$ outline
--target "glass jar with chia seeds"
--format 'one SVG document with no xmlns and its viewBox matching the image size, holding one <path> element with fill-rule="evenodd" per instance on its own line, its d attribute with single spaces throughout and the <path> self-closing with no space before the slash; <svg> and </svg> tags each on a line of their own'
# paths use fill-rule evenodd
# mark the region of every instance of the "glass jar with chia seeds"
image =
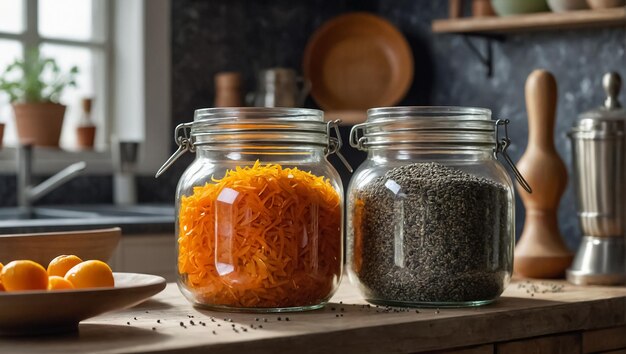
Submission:
<svg viewBox="0 0 626 354">
<path fill-rule="evenodd" d="M 338 151 L 341 145 L 336 122 L 324 122 L 322 111 L 307 109 L 281 108 L 212 108 L 195 110 L 194 122 L 179 125 L 176 129 L 175 138 L 179 148 L 156 175 L 161 173 L 186 151 L 195 152 L 196 156 L 180 178 L 176 196 L 176 221 L 178 285 L 185 297 L 194 304 L 209 308 L 234 311 L 273 312 L 307 310 L 322 307 L 337 289 L 342 273 L 343 192 L 339 175 L 325 157 Z"/>
<path fill-rule="evenodd" d="M 508 283 L 512 272 L 514 241 L 514 189 L 507 172 L 496 158 L 496 153 L 503 153 L 521 183 L 529 189 L 506 154 L 508 134 L 498 139 L 498 129 L 506 131 L 507 121 L 493 121 L 488 109 L 455 107 L 395 107 L 370 109 L 365 123 L 354 126 L 349 137 L 351 146 L 368 152 L 368 157 L 353 175 L 348 192 L 347 239 L 347 264 L 351 280 L 358 285 L 368 302 L 386 305 L 447 307 L 476 306 L 491 303 L 501 294 Z"/>
</svg>

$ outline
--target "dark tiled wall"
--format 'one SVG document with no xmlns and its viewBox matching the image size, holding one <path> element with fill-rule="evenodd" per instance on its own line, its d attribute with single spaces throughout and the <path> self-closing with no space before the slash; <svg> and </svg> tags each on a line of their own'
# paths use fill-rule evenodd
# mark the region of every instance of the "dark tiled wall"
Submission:
<svg viewBox="0 0 626 354">
<path fill-rule="evenodd" d="M 599 105 L 604 98 L 600 85 L 601 75 L 607 70 L 617 70 L 626 79 L 626 28 L 551 31 L 512 35 L 493 45 L 495 63 L 493 77 L 487 78 L 485 69 L 471 51 L 461 35 L 434 35 L 429 31 L 432 19 L 447 17 L 447 2 L 438 0 L 294 1 L 261 1 L 231 0 L 197 1 L 188 0 L 173 2 L 173 104 L 176 121 L 191 120 L 194 108 L 211 106 L 214 93 L 212 75 L 221 70 L 235 70 L 244 73 L 249 90 L 254 87 L 254 73 L 260 69 L 273 66 L 301 67 L 302 53 L 310 34 L 326 20 L 345 12 L 362 10 L 376 13 L 398 26 L 411 44 L 415 58 L 414 82 L 402 105 L 455 105 L 487 107 L 493 110 L 495 117 L 512 119 L 512 144 L 509 152 L 516 161 L 520 158 L 525 148 L 527 137 L 527 128 L 524 98 L 524 84 L 527 76 L 534 68 L 546 68 L 555 74 L 559 85 L 557 128 L 555 137 L 558 150 L 571 171 L 570 147 L 565 134 L 579 113 Z M 571 181 L 558 213 L 561 229 L 571 249 L 575 248 L 580 238 L 575 212 L 573 189 Z M 523 206 L 518 200 L 517 227 L 519 235 L 524 219 Z M 355 165 L 363 159 L 359 153 L 343 148 Z M 485 49 L 483 39 L 470 38 L 479 49 Z M 307 101 L 308 106 L 315 107 L 314 101 Z"/>
<path fill-rule="evenodd" d="M 447 0 L 304 0 L 300 1 L 278 0 L 177 0 L 172 2 L 172 88 L 173 124 L 192 120 L 194 108 L 211 106 L 214 96 L 213 77 L 216 72 L 230 70 L 243 72 L 248 90 L 254 88 L 254 73 L 260 69 L 274 66 L 301 67 L 302 54 L 310 34 L 328 19 L 349 11 L 370 11 L 388 19 L 404 33 L 412 47 L 415 60 L 415 72 L 413 85 L 401 105 L 458 105 L 487 107 L 493 110 L 495 117 L 512 119 L 512 143 L 510 154 L 517 161 L 525 149 L 527 130 L 524 96 L 524 81 L 534 68 L 544 68 L 553 72 L 559 83 L 558 118 L 555 138 L 558 150 L 571 171 L 570 147 L 565 134 L 579 113 L 599 105 L 604 100 L 599 80 L 605 71 L 616 70 L 626 79 L 626 28 L 618 28 L 537 32 L 507 36 L 504 40 L 493 45 L 495 63 L 493 77 L 487 78 L 485 69 L 471 51 L 460 35 L 434 35 L 429 31 L 432 19 L 447 17 Z M 155 180 L 148 176 L 139 178 L 139 200 L 171 202 L 177 180 L 186 165 L 184 161 L 179 163 L 161 179 Z M 580 238 L 575 213 L 574 198 L 571 181 L 558 213 L 561 229 L 571 248 L 575 248 Z M 344 152 L 356 166 L 363 159 L 362 155 L 344 147 Z M 0 177 L 1 196 L 10 189 L 11 177 Z M 518 202 L 517 228 L 519 234 L 524 218 L 522 205 Z M 482 49 L 485 44 L 483 40 L 474 38 L 475 45 Z M 1 198 L 4 205 L 14 197 Z M 306 106 L 315 107 L 315 103 L 308 99 Z M 111 182 L 100 180 L 99 184 L 105 186 Z M 623 92 L 620 98 L 625 103 L 626 96 Z"/>
</svg>

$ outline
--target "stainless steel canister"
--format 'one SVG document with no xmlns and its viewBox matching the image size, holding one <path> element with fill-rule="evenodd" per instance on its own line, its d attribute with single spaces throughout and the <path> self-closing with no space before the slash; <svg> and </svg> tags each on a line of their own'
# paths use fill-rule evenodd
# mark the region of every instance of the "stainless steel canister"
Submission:
<svg viewBox="0 0 626 354">
<path fill-rule="evenodd" d="M 578 205 L 578 216 L 583 235 L 580 247 L 572 265 L 567 274 L 567 279 L 574 284 L 621 284 L 626 282 L 626 122 L 626 111 L 620 108 L 618 98 L 621 80 L 617 73 L 607 73 L 603 78 L 603 86 L 607 94 L 604 105 L 598 109 L 583 113 L 569 134 L 572 144 L 575 186 Z"/>
<path fill-rule="evenodd" d="M 258 73 L 258 86 L 256 92 L 252 93 L 248 96 L 248 103 L 258 107 L 299 107 L 303 105 L 304 101 L 310 90 L 310 84 L 305 80 L 298 76 L 295 70 L 287 68 L 272 68 L 263 70 Z"/>
</svg>

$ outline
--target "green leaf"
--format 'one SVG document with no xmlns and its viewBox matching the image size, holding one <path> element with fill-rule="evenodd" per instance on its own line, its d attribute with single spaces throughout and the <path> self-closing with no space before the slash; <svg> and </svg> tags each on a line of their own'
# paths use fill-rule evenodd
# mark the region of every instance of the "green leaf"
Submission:
<svg viewBox="0 0 626 354">
<path fill-rule="evenodd" d="M 7 93 L 11 101 L 36 102 L 53 101 L 57 102 L 66 87 L 76 87 L 76 77 L 79 72 L 78 67 L 74 66 L 65 74 L 53 58 L 43 58 L 37 48 L 33 49 L 27 50 L 24 59 L 16 59 L 3 70 L 0 74 L 0 91 Z"/>
</svg>

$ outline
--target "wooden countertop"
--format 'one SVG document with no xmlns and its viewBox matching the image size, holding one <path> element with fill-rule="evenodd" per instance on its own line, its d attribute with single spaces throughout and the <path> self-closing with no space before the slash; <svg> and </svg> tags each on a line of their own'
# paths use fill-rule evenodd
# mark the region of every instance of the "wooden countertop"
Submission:
<svg viewBox="0 0 626 354">
<path fill-rule="evenodd" d="M 593 329 L 613 327 L 619 341 L 626 329 L 626 314 L 626 287 L 581 287 L 570 285 L 562 281 L 519 281 L 512 283 L 496 303 L 481 308 L 449 309 L 391 309 L 368 307 L 355 288 L 345 281 L 330 303 L 322 310 L 300 313 L 265 314 L 227 313 L 194 309 L 182 296 L 175 284 L 169 284 L 165 290 L 150 300 L 134 308 L 102 315 L 81 323 L 79 333 L 71 335 L 27 338 L 0 338 L 0 353 L 153 353 L 260 353 L 413 353 L 438 349 L 464 347 L 560 333 L 582 331 L 592 334 L 582 337 L 584 351 L 592 351 L 608 339 L 603 337 L 593 345 Z M 462 353 L 493 353 L 480 346 Z"/>
</svg>

